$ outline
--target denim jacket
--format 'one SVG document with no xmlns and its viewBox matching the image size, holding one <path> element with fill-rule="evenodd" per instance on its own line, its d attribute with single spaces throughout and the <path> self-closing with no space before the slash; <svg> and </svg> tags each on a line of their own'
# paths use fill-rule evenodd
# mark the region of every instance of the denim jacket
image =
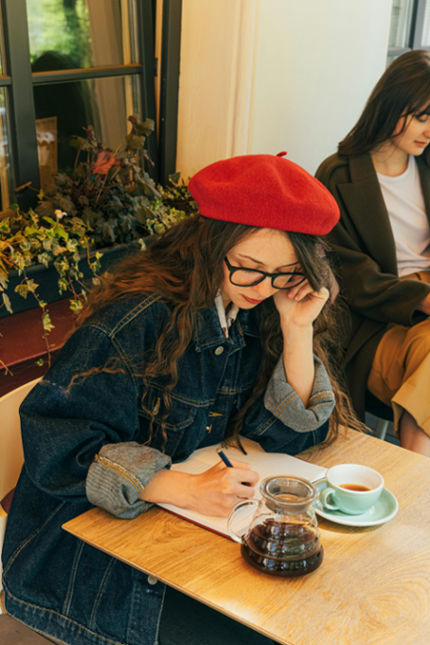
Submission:
<svg viewBox="0 0 430 645">
<path fill-rule="evenodd" d="M 178 381 L 171 394 L 171 408 L 166 420 L 164 438 L 158 421 L 166 417 L 163 399 L 164 378 L 154 378 L 144 392 L 142 368 L 171 313 L 171 308 L 156 295 L 119 301 L 97 313 L 72 335 L 45 376 L 20 406 L 25 461 L 8 519 L 3 554 L 5 599 L 8 612 L 35 629 L 73 645 L 152 645 L 156 644 L 165 585 L 90 546 L 61 529 L 62 524 L 96 504 L 121 518 L 132 518 L 149 507 L 138 495 L 155 472 L 187 457 L 197 448 L 222 441 L 229 419 L 249 397 L 260 364 L 261 350 L 257 326 L 258 309 L 240 312 L 226 340 L 214 306 L 196 314 L 193 338 L 178 364 Z M 277 364 L 264 396 L 249 409 L 241 434 L 259 442 L 265 450 L 295 454 L 325 438 L 334 400 L 325 369 L 316 358 L 316 373 L 313 390 L 307 410 L 286 381 L 282 361 Z M 71 378 L 80 374 L 70 387 Z"/>
</svg>

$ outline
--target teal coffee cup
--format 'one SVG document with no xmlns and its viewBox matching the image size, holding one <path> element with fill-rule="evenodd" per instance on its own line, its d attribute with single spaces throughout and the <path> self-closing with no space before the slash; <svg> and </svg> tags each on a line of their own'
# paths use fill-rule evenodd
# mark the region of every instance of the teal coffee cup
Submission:
<svg viewBox="0 0 430 645">
<path fill-rule="evenodd" d="M 324 508 L 328 510 L 341 511 L 347 514 L 358 515 L 366 512 L 376 503 L 384 488 L 384 480 L 381 474 L 375 470 L 364 465 L 356 464 L 340 464 L 330 468 L 326 473 L 327 487 L 322 490 L 320 494 L 320 500 Z"/>
</svg>

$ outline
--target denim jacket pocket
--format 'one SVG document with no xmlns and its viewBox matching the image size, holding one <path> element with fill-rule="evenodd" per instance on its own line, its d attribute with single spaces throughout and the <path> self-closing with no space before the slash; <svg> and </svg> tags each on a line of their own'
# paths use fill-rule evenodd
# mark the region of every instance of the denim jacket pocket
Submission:
<svg viewBox="0 0 430 645">
<path fill-rule="evenodd" d="M 149 434 L 151 437 L 151 446 L 160 450 L 174 457 L 180 446 L 185 433 L 195 421 L 197 413 L 199 407 L 197 402 L 192 402 L 174 395 L 170 395 L 170 404 L 165 399 L 162 391 L 155 388 L 151 388 L 146 392 L 142 398 L 139 414 L 144 421 L 144 425 L 149 429 Z"/>
</svg>

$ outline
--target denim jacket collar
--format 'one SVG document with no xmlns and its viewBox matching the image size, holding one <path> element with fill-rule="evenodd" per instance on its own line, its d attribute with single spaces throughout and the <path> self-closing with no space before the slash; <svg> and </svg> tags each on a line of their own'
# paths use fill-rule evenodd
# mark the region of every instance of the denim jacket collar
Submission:
<svg viewBox="0 0 430 645">
<path fill-rule="evenodd" d="M 240 336 L 247 335 L 258 337 L 258 331 L 256 317 L 254 312 L 250 310 L 240 310 L 236 319 L 232 325 L 232 334 L 231 339 L 226 339 L 222 330 L 215 304 L 211 307 L 200 311 L 196 315 L 194 323 L 194 342 L 196 351 L 201 351 L 226 342 L 233 342 L 234 334 L 235 329 Z"/>
</svg>

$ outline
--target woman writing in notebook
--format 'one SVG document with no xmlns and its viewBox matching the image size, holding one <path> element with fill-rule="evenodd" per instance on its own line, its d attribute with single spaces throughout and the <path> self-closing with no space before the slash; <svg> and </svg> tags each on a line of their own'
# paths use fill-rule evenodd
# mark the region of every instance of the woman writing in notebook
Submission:
<svg viewBox="0 0 430 645">
<path fill-rule="evenodd" d="M 430 400 L 429 395 L 430 363 L 430 203 L 430 52 L 417 50 L 401 55 L 387 69 L 375 87 L 356 125 L 338 146 L 338 153 L 323 161 L 316 175 L 332 192 L 340 205 L 341 219 L 328 238 L 340 260 L 339 278 L 352 318 L 345 344 L 344 363 L 352 397 L 357 412 L 364 414 L 366 386 L 374 396 L 393 408 L 394 428 L 399 431 L 401 446 L 430 456 Z"/>
<path fill-rule="evenodd" d="M 327 190 L 300 167 L 280 156 L 250 155 L 214 163 L 193 176 L 188 186 L 199 207 L 200 215 L 185 220 L 154 241 L 147 250 L 126 261 L 93 292 L 79 324 L 41 383 L 31 392 L 21 409 L 25 462 L 8 521 L 3 557 L 7 609 L 12 615 L 42 631 L 72 644 L 126 643 L 130 645 L 154 644 L 157 639 L 164 587 L 160 582 L 152 586 L 144 575 L 60 530 L 63 523 L 95 504 L 121 518 L 132 518 L 156 503 L 170 503 L 212 515 L 225 515 L 241 499 L 253 497 L 258 475 L 242 461 L 227 469 L 222 462 L 200 475 L 191 475 L 170 470 L 171 463 L 186 459 L 196 448 L 236 439 L 240 433 L 260 443 L 267 450 L 295 454 L 336 434 L 336 423 L 353 423 L 345 398 L 330 373 L 327 356 L 335 344 L 331 340 L 330 296 L 331 274 L 319 236 L 327 233 L 338 220 L 338 205 Z"/>
</svg>

